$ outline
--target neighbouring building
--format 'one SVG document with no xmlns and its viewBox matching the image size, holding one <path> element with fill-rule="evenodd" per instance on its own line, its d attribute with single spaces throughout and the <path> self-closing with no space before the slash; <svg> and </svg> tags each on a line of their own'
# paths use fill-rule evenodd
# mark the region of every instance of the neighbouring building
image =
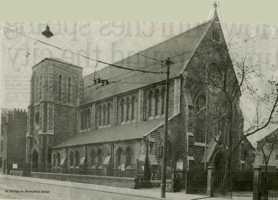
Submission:
<svg viewBox="0 0 278 200">
<path fill-rule="evenodd" d="M 33 67 L 31 83 L 31 98 L 28 114 L 27 153 L 27 160 L 31 165 L 31 171 L 43 171 L 118 176 L 132 176 L 149 172 L 149 178 L 159 178 L 162 153 L 165 110 L 165 73 L 145 73 L 120 69 L 114 66 L 109 66 L 86 76 L 82 77 L 82 68 L 65 62 L 58 59 L 46 58 Z M 242 133 L 243 119 L 239 104 L 241 93 L 216 11 L 214 17 L 210 20 L 174 37 L 113 64 L 155 72 L 165 72 L 166 68 L 159 63 L 145 57 L 154 57 L 160 60 L 165 60 L 169 57 L 174 64 L 170 65 L 169 112 L 169 128 L 167 142 L 167 174 L 175 170 L 205 170 L 208 165 L 214 164 L 217 170 L 223 170 L 223 150 L 227 144 L 237 143 Z M 240 147 L 233 155 L 233 169 L 240 169 Z M 231 111 L 226 95 L 233 95 Z M 227 91 L 221 90 L 227 86 Z M 232 122 L 232 127 L 228 126 Z"/>
<path fill-rule="evenodd" d="M 256 154 L 254 165 L 257 167 L 265 168 L 267 166 L 269 171 L 274 170 L 274 171 L 278 170 L 278 126 L 277 122 L 272 124 L 271 124 L 266 128 L 257 134 L 261 134 L 265 136 L 264 137 L 257 141 Z"/>
<path fill-rule="evenodd" d="M 17 109 L 1 109 L 1 125 L 0 148 L 0 157 L 1 155 L 0 166 L 1 172 L 8 174 L 11 169 L 24 170 L 26 156 L 25 155 L 26 149 L 26 145 L 27 119 L 27 113 L 25 110 Z"/>
</svg>

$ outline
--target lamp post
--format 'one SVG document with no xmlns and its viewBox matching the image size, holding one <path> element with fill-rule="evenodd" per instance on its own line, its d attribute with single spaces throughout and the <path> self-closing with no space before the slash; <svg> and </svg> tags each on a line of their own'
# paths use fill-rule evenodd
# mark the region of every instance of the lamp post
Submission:
<svg viewBox="0 0 278 200">
<path fill-rule="evenodd" d="M 167 150 L 167 146 L 168 128 L 168 117 L 169 99 L 169 85 L 170 69 L 170 65 L 175 64 L 169 59 L 171 58 L 168 58 L 161 64 L 164 65 L 167 67 L 166 76 L 166 93 L 165 118 L 165 124 L 163 140 L 163 151 L 162 166 L 161 185 L 161 198 L 165 198 L 166 188 L 166 172 L 167 160 L 166 156 Z"/>
</svg>

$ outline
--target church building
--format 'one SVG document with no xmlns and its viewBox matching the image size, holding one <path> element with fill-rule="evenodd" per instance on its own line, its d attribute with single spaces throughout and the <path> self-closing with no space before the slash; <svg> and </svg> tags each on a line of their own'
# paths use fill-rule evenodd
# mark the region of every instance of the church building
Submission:
<svg viewBox="0 0 278 200">
<path fill-rule="evenodd" d="M 108 66 L 83 77 L 82 68 L 58 59 L 46 58 L 32 67 L 31 92 L 31 100 L 28 110 L 27 161 L 31 167 L 31 171 L 42 171 L 62 173 L 132 177 L 149 172 L 149 179 L 159 179 L 162 159 L 166 96 L 166 73 L 148 73 L 142 71 L 161 72 L 166 72 L 166 67 L 160 63 L 146 57 L 151 57 L 161 60 L 171 59 L 169 89 L 169 107 L 167 149 L 167 177 L 174 171 L 183 170 L 204 170 L 212 163 L 221 169 L 223 144 L 235 144 L 241 136 L 243 127 L 243 119 L 239 103 L 241 92 L 216 11 L 211 19 L 169 39 L 113 64 L 141 70 L 130 71 L 113 66 Z M 240 167 L 240 147 L 233 155 L 233 164 L 235 169 Z"/>
</svg>

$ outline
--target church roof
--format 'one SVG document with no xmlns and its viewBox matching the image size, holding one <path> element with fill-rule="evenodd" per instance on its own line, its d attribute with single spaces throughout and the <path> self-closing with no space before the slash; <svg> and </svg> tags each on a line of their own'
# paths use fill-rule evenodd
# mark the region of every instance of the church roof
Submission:
<svg viewBox="0 0 278 200">
<path fill-rule="evenodd" d="M 96 144 L 113 142 L 117 142 L 129 140 L 141 139 L 146 136 L 147 136 L 159 128 L 164 125 L 165 118 L 163 116 L 162 118 L 154 119 L 146 121 L 139 121 L 141 122 L 123 124 L 123 125 L 101 128 L 89 131 L 85 133 L 80 133 L 53 147 L 54 148 L 62 148 L 66 147 L 83 145 L 88 144 Z M 170 122 L 180 116 L 179 112 L 167 118 L 169 122 Z"/>
<path fill-rule="evenodd" d="M 161 119 L 156 119 L 147 121 L 143 121 L 138 123 L 130 123 L 119 126 L 108 127 L 106 128 L 102 128 L 90 131 L 86 133 L 81 133 L 77 135 L 72 137 L 58 145 L 53 148 L 61 148 L 71 146 L 75 146 L 87 144 L 91 144 L 102 143 L 122 141 L 129 140 L 140 139 L 147 135 L 154 130 L 163 125 L 164 118 L 159 118 Z"/>
<path fill-rule="evenodd" d="M 113 64 L 152 71 L 166 71 L 161 67 L 161 63 L 145 57 L 152 57 L 158 60 L 164 60 L 169 56 L 174 63 L 171 67 L 170 74 L 170 78 L 178 77 L 184 70 L 202 39 L 210 26 L 213 19 L 194 27 L 165 41 L 144 50 Z M 154 74 L 123 70 L 111 66 L 103 68 L 103 69 L 88 75 L 84 77 L 84 98 L 81 104 L 92 102 L 115 95 L 155 83 L 165 80 L 165 74 Z M 103 79 L 107 79 L 112 83 L 98 88 L 93 86 L 94 76 Z"/>
</svg>

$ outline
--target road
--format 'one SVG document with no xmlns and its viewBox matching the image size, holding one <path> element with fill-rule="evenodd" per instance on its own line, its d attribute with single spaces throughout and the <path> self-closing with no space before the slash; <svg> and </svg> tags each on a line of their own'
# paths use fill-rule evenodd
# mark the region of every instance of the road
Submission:
<svg viewBox="0 0 278 200">
<path fill-rule="evenodd" d="M 76 200 L 91 200 L 127 200 L 132 199 L 137 200 L 141 200 L 152 199 L 147 197 L 139 197 L 127 195 L 98 191 L 94 190 L 90 190 L 86 188 L 78 188 L 73 185 L 72 186 L 62 185 L 57 185 L 45 183 L 32 182 L 24 180 L 16 179 L 16 180 L 12 177 L 4 176 L 0 176 L 0 198 L 20 199 L 24 199 L 57 200 L 71 200 L 69 199 Z"/>
<path fill-rule="evenodd" d="M 52 180 L 33 178 L 10 176 L 4 175 L 0 175 L 0 199 L 25 199 L 48 200 L 107 200 L 142 200 L 159 199 L 160 193 L 159 189 L 149 189 L 137 190 L 124 188 L 120 188 L 105 186 L 72 182 L 67 182 Z M 193 195 L 181 193 L 166 193 L 167 200 L 189 200 L 206 199 L 210 200 L 214 199 L 218 200 L 225 199 L 227 198 L 209 198 L 205 196 L 199 195 Z M 252 198 L 242 198 L 236 197 L 235 199 L 239 199 L 248 200 Z"/>
</svg>

